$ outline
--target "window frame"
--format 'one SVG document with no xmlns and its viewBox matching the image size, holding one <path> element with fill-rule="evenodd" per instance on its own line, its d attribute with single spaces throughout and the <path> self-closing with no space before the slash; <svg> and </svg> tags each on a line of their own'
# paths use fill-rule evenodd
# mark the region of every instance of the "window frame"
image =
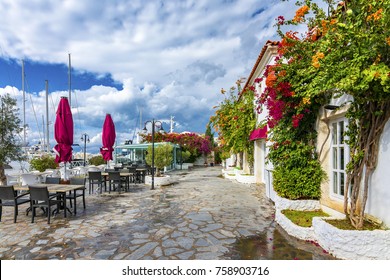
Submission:
<svg viewBox="0 0 390 280">
<path fill-rule="evenodd" d="M 342 200 L 344 199 L 344 195 L 346 188 L 346 167 L 350 159 L 349 154 L 349 147 L 346 143 L 346 139 L 345 132 L 347 129 L 348 124 L 348 120 L 344 117 L 335 119 L 330 122 L 331 137 L 330 148 L 330 186 L 329 191 L 331 197 Z M 344 182 L 343 191 L 342 190 L 342 181 Z M 335 126 L 336 128 L 336 136 L 335 133 Z M 335 174 L 337 176 L 335 179 Z"/>
</svg>

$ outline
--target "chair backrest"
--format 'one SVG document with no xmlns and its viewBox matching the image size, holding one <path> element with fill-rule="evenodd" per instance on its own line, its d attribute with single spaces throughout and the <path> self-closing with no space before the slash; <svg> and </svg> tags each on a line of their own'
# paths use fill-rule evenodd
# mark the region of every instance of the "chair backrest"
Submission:
<svg viewBox="0 0 390 280">
<path fill-rule="evenodd" d="M 85 178 L 77 177 L 73 177 L 71 178 L 70 179 L 70 184 L 73 185 L 85 185 Z"/>
<path fill-rule="evenodd" d="M 88 174 L 89 180 L 101 180 L 102 178 L 101 171 L 89 171 Z"/>
<path fill-rule="evenodd" d="M 127 167 L 129 173 L 135 173 L 136 171 L 136 167 Z"/>
<path fill-rule="evenodd" d="M 14 200 L 15 198 L 15 193 L 14 188 L 11 184 L 10 186 L 0 186 L 0 200 Z"/>
<path fill-rule="evenodd" d="M 99 168 L 95 166 L 88 166 L 87 169 L 88 173 L 90 170 L 91 172 L 94 171 L 101 171 L 100 168 Z"/>
<path fill-rule="evenodd" d="M 18 175 L 7 175 L 6 173 L 7 183 L 5 184 L 10 185 L 19 183 L 19 179 Z"/>
<path fill-rule="evenodd" d="M 33 186 L 29 186 L 30 198 L 32 200 L 46 201 L 49 199 L 49 195 L 48 188 L 46 187 L 39 186 L 35 186 L 31 185 Z"/>
<path fill-rule="evenodd" d="M 120 180 L 120 173 L 119 171 L 116 171 L 112 172 L 108 172 L 109 180 Z"/>
<path fill-rule="evenodd" d="M 21 180 L 23 185 L 27 185 L 40 183 L 39 179 L 40 180 L 38 175 L 34 174 L 27 173 L 23 173 L 22 175 L 21 173 Z"/>
<path fill-rule="evenodd" d="M 60 184 L 60 178 L 58 177 L 46 177 L 45 182 L 47 184 Z"/>
</svg>

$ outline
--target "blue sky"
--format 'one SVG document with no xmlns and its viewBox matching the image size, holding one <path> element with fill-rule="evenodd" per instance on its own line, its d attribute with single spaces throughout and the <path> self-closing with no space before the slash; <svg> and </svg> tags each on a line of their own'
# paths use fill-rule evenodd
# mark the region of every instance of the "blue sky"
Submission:
<svg viewBox="0 0 390 280">
<path fill-rule="evenodd" d="M 215 106 L 223 99 L 220 88 L 231 88 L 239 78 L 248 76 L 264 43 L 268 40 L 277 40 L 275 18 L 280 15 L 291 16 L 296 10 L 294 2 L 247 0 L 183 0 L 179 1 L 107 0 L 48 0 L 44 1 L 0 0 L 2 15 L 0 22 L 0 94 L 9 93 L 15 97 L 22 109 L 21 60 L 25 60 L 26 90 L 27 94 L 26 111 L 28 127 L 28 141 L 32 144 L 38 142 L 42 134 L 42 117 L 45 111 L 45 79 L 49 84 L 49 122 L 54 123 L 56 107 L 61 96 L 68 96 L 68 54 L 71 53 L 72 69 L 72 104 L 75 128 L 74 142 L 79 144 L 81 133 L 87 133 L 92 141 L 88 146 L 89 151 L 97 152 L 101 144 L 101 132 L 106 112 L 111 114 L 115 123 L 118 143 L 131 138 L 141 125 L 136 123 L 142 110 L 142 122 L 153 118 L 167 122 L 174 115 L 176 132 L 189 131 L 203 133 Z M 50 127 L 51 146 L 55 144 L 53 137 L 53 126 Z"/>
</svg>

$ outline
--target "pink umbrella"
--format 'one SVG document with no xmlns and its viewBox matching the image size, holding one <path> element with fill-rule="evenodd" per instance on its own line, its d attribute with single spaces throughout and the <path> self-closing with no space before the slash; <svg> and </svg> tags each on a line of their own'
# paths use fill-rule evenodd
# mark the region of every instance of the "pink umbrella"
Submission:
<svg viewBox="0 0 390 280">
<path fill-rule="evenodd" d="M 72 159 L 73 132 L 73 122 L 72 113 L 68 101 L 67 97 L 61 97 L 56 114 L 56 118 L 54 128 L 54 136 L 57 144 L 54 148 L 54 152 L 56 153 L 56 157 L 55 161 L 58 163 L 63 162 L 70 162 Z"/>
<path fill-rule="evenodd" d="M 103 147 L 99 150 L 102 155 L 104 160 L 108 161 L 113 159 L 112 154 L 114 150 L 113 147 L 114 146 L 116 137 L 115 126 L 112 119 L 110 114 L 106 114 L 106 117 L 103 126 L 102 137 L 102 141 Z"/>
</svg>

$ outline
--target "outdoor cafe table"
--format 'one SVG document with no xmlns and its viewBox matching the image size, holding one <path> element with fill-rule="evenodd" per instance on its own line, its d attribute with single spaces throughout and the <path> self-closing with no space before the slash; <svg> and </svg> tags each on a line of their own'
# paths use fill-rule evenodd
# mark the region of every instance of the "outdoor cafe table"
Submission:
<svg viewBox="0 0 390 280">
<path fill-rule="evenodd" d="M 54 192 L 62 194 L 63 205 L 64 211 L 64 217 L 66 217 L 66 210 L 67 210 L 71 213 L 70 209 L 66 207 L 66 193 L 69 192 L 74 191 L 81 190 L 86 187 L 83 185 L 77 185 L 57 184 L 33 184 L 33 186 L 43 187 L 47 187 L 49 192 L 50 193 L 54 193 Z M 29 191 L 29 189 L 28 185 L 15 185 L 14 188 L 17 191 Z"/>
<path fill-rule="evenodd" d="M 133 173 L 129 172 L 120 172 L 120 177 L 125 178 L 128 184 L 129 186 L 130 184 L 130 177 L 134 175 Z M 104 179 L 105 182 L 108 181 L 108 177 L 109 173 L 107 172 L 102 172 L 101 174 Z"/>
</svg>

